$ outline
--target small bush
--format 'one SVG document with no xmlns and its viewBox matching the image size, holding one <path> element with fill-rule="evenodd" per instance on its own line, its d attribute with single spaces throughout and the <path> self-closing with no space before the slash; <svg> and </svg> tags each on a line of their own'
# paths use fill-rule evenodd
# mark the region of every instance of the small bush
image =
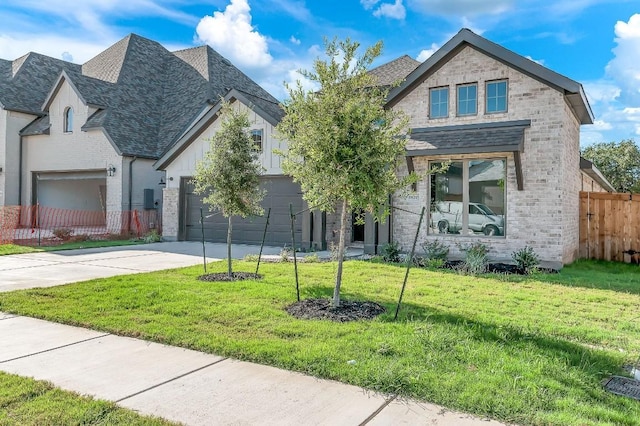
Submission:
<svg viewBox="0 0 640 426">
<path fill-rule="evenodd" d="M 244 256 L 243 260 L 247 262 L 257 262 L 259 258 L 259 255 L 257 254 L 248 254 Z"/>
<path fill-rule="evenodd" d="M 316 263 L 320 262 L 320 259 L 317 253 L 313 253 L 304 257 L 304 262 L 307 263 Z"/>
<path fill-rule="evenodd" d="M 422 244 L 423 253 L 426 260 L 440 260 L 444 262 L 446 260 L 449 253 L 449 248 L 437 239 L 431 241 L 427 241 Z"/>
<path fill-rule="evenodd" d="M 69 228 L 57 228 L 52 231 L 52 232 L 55 237 L 64 241 L 66 241 L 70 240 L 73 234 L 73 230 Z"/>
<path fill-rule="evenodd" d="M 486 272 L 488 267 L 488 247 L 481 243 L 474 243 L 467 246 L 459 246 L 460 250 L 465 253 L 465 258 L 460 268 L 460 272 L 472 275 L 477 275 Z"/>
<path fill-rule="evenodd" d="M 445 260 L 441 259 L 437 259 L 433 258 L 435 259 L 427 259 L 425 263 L 424 264 L 425 267 L 432 269 L 439 269 L 443 267 L 445 263 Z"/>
<path fill-rule="evenodd" d="M 522 270 L 526 274 L 530 274 L 536 270 L 540 262 L 540 259 L 531 246 L 525 246 L 525 247 L 512 253 L 512 259 L 516 264 L 518 268 Z"/>
<path fill-rule="evenodd" d="M 143 239 L 145 243 L 149 243 L 160 242 L 162 239 L 161 235 L 159 234 L 157 230 L 154 229 L 150 231 L 143 237 Z"/>
<path fill-rule="evenodd" d="M 400 248 L 399 243 L 393 242 L 385 244 L 382 248 L 382 256 L 385 262 L 396 263 L 400 262 Z"/>
<path fill-rule="evenodd" d="M 279 255 L 280 257 L 280 261 L 283 262 L 289 262 L 289 258 L 292 254 L 292 251 L 285 246 L 281 251 Z"/>
<path fill-rule="evenodd" d="M 72 242 L 86 242 L 94 240 L 92 238 L 92 237 L 86 234 L 81 234 L 77 235 L 74 235 L 69 238 L 69 241 Z"/>
</svg>

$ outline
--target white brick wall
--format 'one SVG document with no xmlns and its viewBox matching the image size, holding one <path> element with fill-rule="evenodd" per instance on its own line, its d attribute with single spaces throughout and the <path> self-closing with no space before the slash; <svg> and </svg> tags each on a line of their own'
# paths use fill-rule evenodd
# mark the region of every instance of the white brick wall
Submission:
<svg viewBox="0 0 640 426">
<path fill-rule="evenodd" d="M 395 106 L 409 114 L 411 128 L 518 120 L 531 120 L 531 127 L 525 131 L 524 151 L 522 157 L 524 191 L 517 190 L 513 153 L 496 153 L 488 155 L 456 156 L 452 158 L 507 158 L 506 204 L 507 202 L 506 237 L 450 236 L 426 236 L 426 225 L 420 240 L 439 238 L 449 244 L 453 255 L 457 254 L 455 243 L 483 242 L 489 246 L 493 259 L 508 260 L 512 252 L 527 245 L 532 246 L 542 259 L 559 266 L 575 259 L 578 245 L 578 192 L 580 188 L 579 153 L 579 125 L 560 92 L 467 46 L 447 63 L 427 78 Z M 508 113 L 485 114 L 485 81 L 508 78 Z M 478 82 L 478 114 L 474 116 L 455 117 L 456 84 Z M 428 119 L 429 87 L 449 86 L 449 118 Z M 395 211 L 393 223 L 393 238 L 407 248 L 415 233 L 418 217 Z M 427 180 L 419 183 L 417 193 L 409 198 L 396 194 L 393 199 L 394 205 L 417 212 L 427 203 Z M 425 171 L 429 160 L 444 157 L 414 158 L 415 171 Z"/>
<path fill-rule="evenodd" d="M 174 241 L 178 240 L 179 212 L 179 188 L 174 187 L 172 188 L 165 188 L 163 191 L 163 238 L 167 240 Z"/>
</svg>

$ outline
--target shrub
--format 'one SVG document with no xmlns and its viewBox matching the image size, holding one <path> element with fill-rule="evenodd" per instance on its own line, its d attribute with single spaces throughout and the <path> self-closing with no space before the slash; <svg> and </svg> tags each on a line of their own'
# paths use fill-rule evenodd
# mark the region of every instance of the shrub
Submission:
<svg viewBox="0 0 640 426">
<path fill-rule="evenodd" d="M 436 239 L 431 241 L 427 241 L 422 244 L 423 253 L 426 260 L 440 260 L 444 262 L 446 260 L 449 253 L 449 247 L 440 242 L 438 239 Z"/>
<path fill-rule="evenodd" d="M 385 244 L 382 248 L 382 254 L 384 262 L 396 263 L 400 262 L 400 248 L 399 243 L 393 242 Z"/>
<path fill-rule="evenodd" d="M 540 262 L 540 259 L 531 246 L 525 246 L 525 247 L 512 253 L 512 259 L 516 264 L 518 268 L 522 270 L 526 274 L 530 274 L 535 271 Z"/>
<path fill-rule="evenodd" d="M 465 246 L 459 246 L 460 250 L 465 253 L 465 258 L 460 268 L 460 272 L 476 275 L 486 272 L 488 265 L 488 246 L 478 242 Z"/>
<path fill-rule="evenodd" d="M 247 262 L 257 262 L 259 258 L 259 255 L 257 254 L 248 254 L 244 256 L 243 260 Z"/>
<path fill-rule="evenodd" d="M 316 263 L 320 262 L 320 259 L 317 253 L 311 253 L 313 254 L 306 255 L 304 258 L 304 262 L 307 263 Z"/>
<path fill-rule="evenodd" d="M 280 261 L 283 262 L 289 262 L 289 258 L 292 254 L 291 250 L 289 250 L 285 245 L 281 251 L 279 255 L 280 257 Z"/>
<path fill-rule="evenodd" d="M 66 241 L 70 240 L 70 239 L 73 234 L 73 230 L 69 228 L 57 228 L 52 231 L 52 232 L 55 237 L 64 241 Z"/>
<path fill-rule="evenodd" d="M 157 230 L 154 229 L 150 231 L 143 237 L 143 239 L 145 243 L 149 243 L 160 242 L 162 239 L 161 235 L 159 234 Z"/>
<path fill-rule="evenodd" d="M 434 269 L 438 269 L 443 267 L 446 261 L 442 259 L 438 259 L 434 258 L 435 259 L 427 259 L 425 264 L 423 265 L 429 268 Z"/>
</svg>

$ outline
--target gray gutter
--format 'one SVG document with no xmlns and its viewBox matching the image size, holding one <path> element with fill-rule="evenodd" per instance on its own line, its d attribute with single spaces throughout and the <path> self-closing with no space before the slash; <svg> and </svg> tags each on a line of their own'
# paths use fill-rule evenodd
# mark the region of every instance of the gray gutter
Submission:
<svg viewBox="0 0 640 426">
<path fill-rule="evenodd" d="M 601 186 L 609 192 L 616 192 L 616 190 L 613 186 L 608 180 L 600 171 L 595 165 L 594 163 L 580 156 L 580 168 L 582 172 L 583 172 L 600 184 Z"/>
</svg>

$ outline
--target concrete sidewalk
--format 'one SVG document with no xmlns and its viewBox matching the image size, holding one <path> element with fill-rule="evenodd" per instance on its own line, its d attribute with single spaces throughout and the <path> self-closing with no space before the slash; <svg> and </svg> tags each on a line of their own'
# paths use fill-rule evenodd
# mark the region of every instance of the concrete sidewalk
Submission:
<svg viewBox="0 0 640 426">
<path fill-rule="evenodd" d="M 498 422 L 478 419 L 468 415 L 449 411 L 439 406 L 372 393 L 357 387 L 265 366 L 155 343 L 98 332 L 0 312 L 0 335 L 3 343 L 0 347 L 0 370 L 51 382 L 61 388 L 116 402 L 120 405 L 145 414 L 154 415 L 189 425 L 401 425 L 500 426 Z"/>
</svg>

